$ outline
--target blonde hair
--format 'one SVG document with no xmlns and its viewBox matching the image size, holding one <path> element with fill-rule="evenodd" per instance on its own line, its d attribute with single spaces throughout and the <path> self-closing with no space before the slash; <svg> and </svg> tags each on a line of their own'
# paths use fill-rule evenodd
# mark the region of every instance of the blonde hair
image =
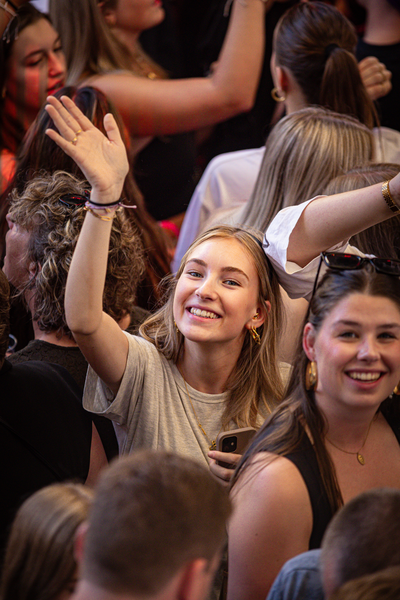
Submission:
<svg viewBox="0 0 400 600">
<path fill-rule="evenodd" d="M 173 306 L 176 284 L 183 272 L 188 257 L 194 249 L 204 242 L 215 239 L 236 239 L 253 261 L 258 275 L 259 285 L 259 303 L 265 307 L 265 301 L 271 302 L 271 308 L 263 325 L 257 330 L 261 338 L 261 345 L 255 344 L 250 335 L 246 336 L 237 364 L 227 383 L 227 388 L 230 392 L 222 419 L 222 426 L 226 429 L 232 419 L 239 426 L 255 426 L 260 412 L 263 416 L 270 413 L 282 397 L 283 387 L 277 363 L 277 334 L 281 329 L 282 318 L 283 318 L 279 285 L 276 275 L 261 247 L 261 235 L 257 232 L 250 232 L 235 227 L 219 226 L 211 229 L 200 235 L 188 249 L 175 276 L 170 278 L 168 297 L 163 307 L 146 321 L 139 329 L 140 334 L 147 340 L 154 344 L 158 350 L 164 354 L 166 358 L 176 363 L 183 349 L 185 337 L 174 326 Z"/>
<path fill-rule="evenodd" d="M 93 496 L 91 489 L 80 484 L 65 483 L 52 485 L 41 489 L 25 501 L 18 511 L 12 526 L 7 546 L 1 584 L 0 600 L 28 600 L 33 597 L 42 600 L 53 600 L 73 582 L 77 567 L 74 555 L 74 544 L 75 534 L 80 524 L 87 519 Z"/>
<path fill-rule="evenodd" d="M 110 30 L 101 14 L 96 0 L 50 0 L 49 12 L 55 28 L 60 34 L 63 48 L 66 58 L 68 75 L 66 84 L 74 84 L 87 77 L 95 74 L 124 69 L 130 71 L 130 54 L 126 47 L 117 40 Z"/>
<path fill-rule="evenodd" d="M 101 13 L 101 6 L 113 8 L 116 3 L 100 2 L 96 0 L 50 0 L 50 14 L 56 30 L 60 33 L 64 52 L 66 57 L 68 70 L 67 84 L 75 84 L 88 76 L 107 73 L 111 71 L 128 71 L 139 75 L 143 75 L 141 63 L 135 56 L 133 52 L 114 35 Z M 137 41 L 137 46 L 141 59 L 148 64 L 158 77 L 166 78 L 166 72 L 145 53 Z M 96 44 L 92 43 L 95 38 Z"/>
<path fill-rule="evenodd" d="M 255 227 L 264 231 L 277 213 L 283 208 L 297 204 L 323 193 L 326 185 L 335 177 L 356 166 L 364 164 L 373 158 L 373 137 L 371 131 L 354 118 L 317 107 L 309 107 L 290 114 L 277 123 L 270 133 L 266 143 L 265 152 L 256 183 L 249 201 L 237 211 L 236 222 L 244 227 Z"/>
</svg>

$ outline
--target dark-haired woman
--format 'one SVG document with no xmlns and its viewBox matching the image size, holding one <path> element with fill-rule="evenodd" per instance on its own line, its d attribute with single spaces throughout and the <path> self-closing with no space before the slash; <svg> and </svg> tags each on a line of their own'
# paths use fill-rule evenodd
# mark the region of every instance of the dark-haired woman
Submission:
<svg viewBox="0 0 400 600">
<path fill-rule="evenodd" d="M 6 2 L 7 11 L 0 6 L 0 13 L 3 19 L 0 23 L 0 31 L 5 28 L 0 45 L 1 62 L 0 77 L 0 87 L 2 91 L 0 99 L 1 118 L 0 123 L 1 137 L 0 141 L 1 163 L 1 173 L 0 190 L 4 191 L 14 174 L 15 166 L 15 155 L 27 130 L 35 118 L 47 96 L 63 86 L 66 72 L 65 60 L 59 36 L 52 26 L 48 16 L 40 12 L 31 3 L 26 3 L 16 11 Z"/>
<path fill-rule="evenodd" d="M 235 511 L 229 527 L 229 568 L 228 599 L 265 598 L 275 577 L 286 560 L 306 550 L 319 547 L 325 529 L 335 511 L 344 503 L 361 492 L 376 487 L 400 487 L 400 417 L 398 406 L 400 371 L 400 262 L 380 259 L 365 259 L 350 254 L 326 253 L 323 258 L 327 271 L 311 301 L 286 399 L 267 420 L 250 448 L 244 456 L 234 477 L 233 492 Z"/>
</svg>

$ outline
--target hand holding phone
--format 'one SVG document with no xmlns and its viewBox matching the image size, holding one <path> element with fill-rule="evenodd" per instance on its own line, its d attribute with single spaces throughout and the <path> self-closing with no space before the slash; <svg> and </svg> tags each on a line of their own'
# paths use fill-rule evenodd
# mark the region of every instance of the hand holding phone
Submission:
<svg viewBox="0 0 400 600">
<path fill-rule="evenodd" d="M 235 429 L 230 431 L 226 431 L 219 434 L 216 442 L 217 450 L 224 453 L 228 453 L 238 455 L 242 455 L 245 450 L 256 433 L 256 429 L 252 427 L 244 427 L 246 428 Z M 234 469 L 239 459 L 230 462 L 218 461 L 216 462 L 222 467 L 230 469 Z"/>
<path fill-rule="evenodd" d="M 215 450 L 208 453 L 210 461 L 210 471 L 218 480 L 222 485 L 227 486 L 229 485 L 235 468 L 241 457 L 241 454 L 229 453 L 224 453 Z"/>
</svg>

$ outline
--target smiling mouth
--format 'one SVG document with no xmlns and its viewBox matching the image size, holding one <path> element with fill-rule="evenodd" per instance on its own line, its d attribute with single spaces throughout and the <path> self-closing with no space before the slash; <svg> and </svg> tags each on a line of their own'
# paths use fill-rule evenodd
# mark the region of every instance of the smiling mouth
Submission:
<svg viewBox="0 0 400 600">
<path fill-rule="evenodd" d="M 216 313 L 196 308 L 190 308 L 189 311 L 192 314 L 196 316 L 203 317 L 203 318 L 216 319 L 221 318 Z"/>
<path fill-rule="evenodd" d="M 348 372 L 347 374 L 350 378 L 354 380 L 367 381 L 367 382 L 372 381 L 377 381 L 382 375 L 382 373 L 378 372 Z"/>
</svg>

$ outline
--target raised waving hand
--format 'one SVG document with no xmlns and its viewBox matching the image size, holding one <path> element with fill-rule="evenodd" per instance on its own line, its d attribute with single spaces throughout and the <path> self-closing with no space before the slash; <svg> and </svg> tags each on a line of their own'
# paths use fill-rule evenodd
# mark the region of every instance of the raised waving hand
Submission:
<svg viewBox="0 0 400 600">
<path fill-rule="evenodd" d="M 104 118 L 104 125 L 107 137 L 91 123 L 70 98 L 63 96 L 60 101 L 53 96 L 47 98 L 48 103 L 46 109 L 58 130 L 47 129 L 46 134 L 62 148 L 66 154 L 75 161 L 92 187 L 92 197 L 95 196 L 97 202 L 106 204 L 115 201 L 120 197 L 125 178 L 128 172 L 129 166 L 126 149 L 114 117 L 108 113 Z"/>
</svg>

